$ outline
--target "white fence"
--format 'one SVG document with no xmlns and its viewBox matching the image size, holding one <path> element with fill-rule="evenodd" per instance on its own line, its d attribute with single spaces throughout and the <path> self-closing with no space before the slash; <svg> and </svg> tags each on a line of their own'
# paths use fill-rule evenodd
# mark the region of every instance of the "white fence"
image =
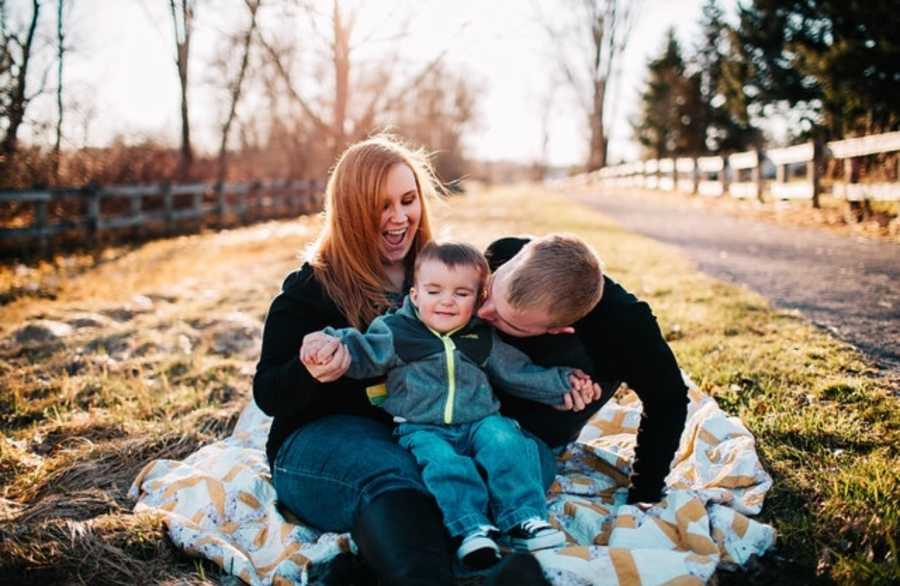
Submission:
<svg viewBox="0 0 900 586">
<path fill-rule="evenodd" d="M 900 201 L 900 182 L 859 182 L 859 166 L 863 157 L 900 151 L 900 131 L 882 134 L 829 142 L 821 145 L 811 142 L 765 151 L 750 151 L 721 156 L 652 160 L 628 163 L 606 167 L 595 173 L 578 176 L 578 181 L 589 185 L 598 184 L 604 187 L 657 189 L 667 191 L 677 191 L 709 197 L 730 196 L 736 198 L 753 198 L 762 200 L 765 193 L 778 200 L 808 200 L 817 206 L 821 188 L 822 163 L 825 159 L 842 160 L 844 168 L 844 180 L 833 182 L 832 195 L 850 201 Z"/>
</svg>

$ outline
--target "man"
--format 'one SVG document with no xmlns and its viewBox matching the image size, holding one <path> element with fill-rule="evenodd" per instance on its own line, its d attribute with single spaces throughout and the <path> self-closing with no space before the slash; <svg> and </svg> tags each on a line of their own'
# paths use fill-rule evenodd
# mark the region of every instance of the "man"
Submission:
<svg viewBox="0 0 900 586">
<path fill-rule="evenodd" d="M 490 245 L 485 253 L 493 274 L 486 287 L 485 300 L 477 314 L 503 332 L 505 340 L 522 350 L 538 365 L 578 367 L 602 384 L 603 392 L 598 401 L 586 404 L 578 393 L 567 395 L 565 411 L 498 392 L 502 413 L 518 420 L 523 427 L 545 441 L 552 448 L 558 448 L 575 439 L 586 422 L 610 399 L 622 381 L 635 391 L 643 403 L 643 419 L 638 434 L 632 485 L 627 502 L 659 502 L 666 477 L 683 429 L 688 401 L 687 389 L 674 356 L 664 338 L 648 304 L 640 300 L 601 272 L 599 261 L 588 245 L 572 235 L 550 235 L 540 238 L 503 238 Z"/>
</svg>

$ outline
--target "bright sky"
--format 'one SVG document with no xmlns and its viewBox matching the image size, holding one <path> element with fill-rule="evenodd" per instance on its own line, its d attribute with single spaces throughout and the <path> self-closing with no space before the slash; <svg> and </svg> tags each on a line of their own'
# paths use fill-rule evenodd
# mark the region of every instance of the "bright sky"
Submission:
<svg viewBox="0 0 900 586">
<path fill-rule="evenodd" d="M 466 67 L 481 88 L 478 127 L 467 142 L 468 154 L 477 158 L 529 161 L 539 158 L 543 134 L 544 102 L 553 78 L 552 42 L 534 16 L 536 4 L 547 13 L 561 8 L 568 0 L 525 2 L 521 0 L 455 0 L 400 1 L 418 14 L 411 37 L 404 39 L 404 52 L 423 63 L 451 44 L 446 60 Z M 67 99 L 79 103 L 79 110 L 93 110 L 93 116 L 70 115 L 65 132 L 73 146 L 107 144 L 116 134 L 165 136 L 175 145 L 179 130 L 178 104 L 179 94 L 168 2 L 161 0 L 75 0 L 70 19 L 73 51 L 66 62 L 65 81 Z M 629 119 L 634 117 L 647 61 L 661 50 L 665 28 L 675 26 L 683 45 L 692 44 L 703 0 L 645 0 L 622 64 L 621 84 L 611 126 L 610 160 L 637 158 L 638 148 L 632 143 Z M 192 56 L 192 124 L 195 141 L 201 148 L 216 148 L 215 126 L 221 103 L 216 101 L 208 84 L 212 73 L 203 67 L 215 49 L 212 40 L 236 18 L 246 18 L 241 0 L 208 0 L 199 7 Z M 551 111 L 549 155 L 552 164 L 582 163 L 587 146 L 583 115 L 561 87 L 554 95 Z M 48 96 L 34 107 L 38 118 L 53 120 L 54 97 Z M 373 12 L 369 3 L 360 29 L 384 22 L 385 12 Z M 31 127 L 21 136 L 47 136 L 48 129 Z M 736 0 L 719 0 L 729 14 Z M 53 20 L 54 4 L 45 2 L 48 20 Z M 378 9 L 392 4 L 379 1 Z M 18 14 L 29 14 L 27 6 Z"/>
</svg>

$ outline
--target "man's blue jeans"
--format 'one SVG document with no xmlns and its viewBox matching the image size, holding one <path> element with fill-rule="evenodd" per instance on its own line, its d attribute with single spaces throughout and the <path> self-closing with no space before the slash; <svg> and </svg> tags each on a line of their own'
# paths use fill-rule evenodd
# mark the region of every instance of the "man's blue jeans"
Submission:
<svg viewBox="0 0 900 586">
<path fill-rule="evenodd" d="M 392 438 L 392 427 L 370 418 L 347 415 L 332 415 L 308 423 L 294 432 L 280 447 L 272 467 L 272 479 L 280 503 L 307 523 L 320 530 L 342 532 L 351 531 L 357 514 L 379 495 L 392 490 L 405 489 L 427 491 L 413 456 Z M 555 478 L 556 462 L 552 453 L 542 441 L 534 439 L 539 447 L 544 489 L 548 488 Z"/>
<path fill-rule="evenodd" d="M 534 517 L 546 518 L 547 512 L 542 481 L 541 463 L 537 443 L 523 434 L 514 421 L 499 415 L 492 415 L 471 423 L 444 425 L 400 423 L 395 431 L 399 444 L 411 452 L 419 465 L 423 481 L 436 500 L 444 516 L 444 524 L 452 537 L 464 536 L 485 525 L 495 525 L 504 532 L 525 520 Z"/>
</svg>

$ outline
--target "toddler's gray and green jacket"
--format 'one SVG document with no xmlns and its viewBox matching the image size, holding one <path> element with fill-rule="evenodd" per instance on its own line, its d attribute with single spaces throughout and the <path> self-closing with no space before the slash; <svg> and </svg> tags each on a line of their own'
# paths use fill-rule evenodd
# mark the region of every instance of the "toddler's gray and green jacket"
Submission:
<svg viewBox="0 0 900 586">
<path fill-rule="evenodd" d="M 347 346 L 353 360 L 346 375 L 352 378 L 363 379 L 387 374 L 387 396 L 381 406 L 396 418 L 415 423 L 452 424 L 473 422 L 499 411 L 499 403 L 492 392 L 491 383 L 516 396 L 552 405 L 561 404 L 563 395 L 571 390 L 569 380 L 571 368 L 546 368 L 535 365 L 524 353 L 505 343 L 487 323 L 476 317 L 460 329 L 442 335 L 432 330 L 419 320 L 415 306 L 407 295 L 401 308 L 375 319 L 364 334 L 353 328 L 325 328 L 324 333 L 337 337 Z"/>
</svg>

